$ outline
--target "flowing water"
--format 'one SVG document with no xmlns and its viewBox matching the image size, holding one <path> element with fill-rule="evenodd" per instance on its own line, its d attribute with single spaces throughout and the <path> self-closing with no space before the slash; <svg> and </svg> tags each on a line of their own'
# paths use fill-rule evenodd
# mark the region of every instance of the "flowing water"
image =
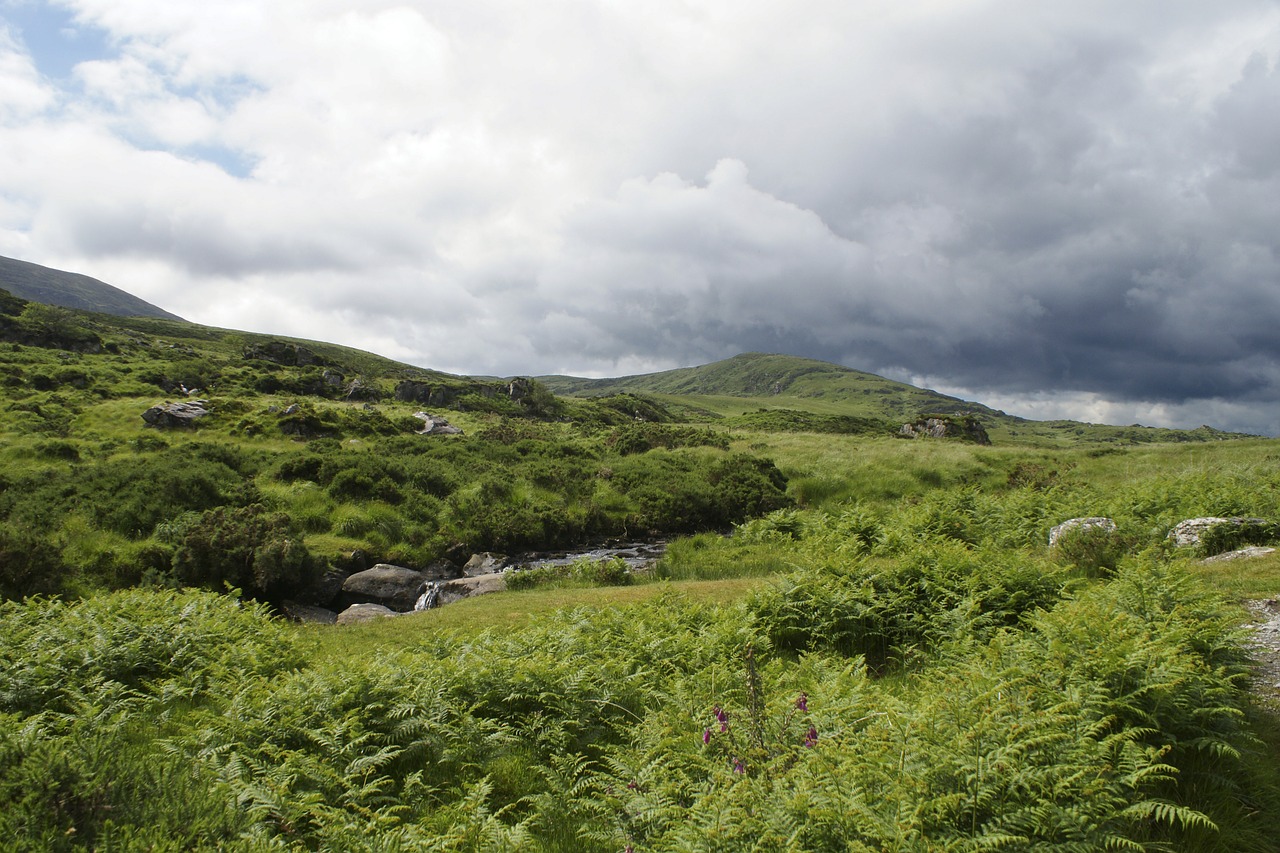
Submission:
<svg viewBox="0 0 1280 853">
<path fill-rule="evenodd" d="M 623 560 L 632 572 L 645 571 L 651 568 L 665 552 L 667 545 L 665 539 L 652 541 L 626 542 L 614 541 L 567 550 L 524 552 L 505 562 L 504 569 L 520 570 L 549 566 L 565 566 L 584 558 L 594 562 L 617 558 Z M 437 606 L 441 582 L 426 582 L 415 604 L 414 611 L 426 610 Z"/>
</svg>

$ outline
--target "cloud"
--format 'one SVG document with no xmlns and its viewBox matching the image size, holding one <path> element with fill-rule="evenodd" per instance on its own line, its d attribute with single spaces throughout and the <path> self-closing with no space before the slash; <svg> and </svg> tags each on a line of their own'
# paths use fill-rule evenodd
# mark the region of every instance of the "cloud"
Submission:
<svg viewBox="0 0 1280 853">
<path fill-rule="evenodd" d="M 56 79 L 41 75 L 40 49 L 12 30 L 0 38 L 0 239 L 4 252 L 102 277 L 193 320 L 335 340 L 454 372 L 615 374 L 698 363 L 750 349 L 792 352 L 959 390 L 1016 411 L 1276 429 L 1272 414 L 1280 400 L 1280 272 L 1274 223 L 1280 220 L 1280 9 L 1261 0 L 1029 6 L 1010 0 L 920 3 L 805 1 L 796 3 L 659 0 L 642 4 L 466 2 L 64 0 L 59 4 L 100 49 Z"/>
</svg>

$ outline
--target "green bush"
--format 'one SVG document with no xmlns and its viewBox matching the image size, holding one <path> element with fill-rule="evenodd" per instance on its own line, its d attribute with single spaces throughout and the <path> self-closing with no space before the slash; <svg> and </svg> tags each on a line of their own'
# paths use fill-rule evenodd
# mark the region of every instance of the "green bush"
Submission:
<svg viewBox="0 0 1280 853">
<path fill-rule="evenodd" d="M 273 601 L 295 594 L 314 578 L 319 568 L 286 514 L 268 512 L 260 504 L 240 508 L 219 508 L 190 516 L 166 534 L 174 541 L 173 575 L 181 584 L 215 590 L 234 588 Z"/>
<path fill-rule="evenodd" d="M 545 565 L 529 569 L 505 571 L 504 576 L 508 590 L 519 590 L 550 586 L 566 585 L 600 586 L 620 586 L 631 585 L 634 581 L 634 576 L 625 561 L 617 557 L 601 560 L 582 557 L 570 564 L 553 566 Z"/>
</svg>

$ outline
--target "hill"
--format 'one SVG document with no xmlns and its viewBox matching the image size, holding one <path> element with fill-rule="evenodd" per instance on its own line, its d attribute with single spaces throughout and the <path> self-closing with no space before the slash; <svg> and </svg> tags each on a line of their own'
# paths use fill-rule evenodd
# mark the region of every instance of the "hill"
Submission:
<svg viewBox="0 0 1280 853">
<path fill-rule="evenodd" d="M 182 320 L 177 316 L 118 288 L 86 275 L 58 270 L 32 263 L 0 256 L 0 286 L 14 295 L 26 300 L 57 306 L 121 316 L 149 317 Z"/>
<path fill-rule="evenodd" d="M 733 428 L 757 428 L 775 431 L 841 432 L 859 434 L 897 433 L 904 424 L 932 416 L 979 425 L 996 443 L 1076 444 L 1082 442 L 1128 443 L 1206 441 L 1243 437 L 1205 426 L 1192 430 L 1089 424 L 1066 420 L 1031 421 L 976 403 L 828 362 L 780 354 L 746 353 L 706 365 L 616 378 L 592 379 L 567 376 L 542 376 L 537 379 L 555 393 L 579 397 L 618 394 L 646 395 L 694 420 L 713 419 Z"/>
</svg>

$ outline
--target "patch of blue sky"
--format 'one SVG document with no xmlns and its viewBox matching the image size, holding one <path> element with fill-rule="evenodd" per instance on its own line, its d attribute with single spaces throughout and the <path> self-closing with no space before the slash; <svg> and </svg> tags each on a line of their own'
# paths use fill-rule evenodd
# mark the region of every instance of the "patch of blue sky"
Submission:
<svg viewBox="0 0 1280 853">
<path fill-rule="evenodd" d="M 209 144 L 183 146 L 171 152 L 186 159 L 207 162 L 215 165 L 230 176 L 243 179 L 251 177 L 257 159 L 233 148 Z"/>
<path fill-rule="evenodd" d="M 41 0 L 0 0 L 0 18 L 7 26 L 11 33 L 28 51 L 41 74 L 53 80 L 62 81 L 69 80 L 76 65 L 82 62 L 114 57 L 117 53 L 107 33 L 96 27 L 78 22 L 70 11 Z"/>
</svg>

